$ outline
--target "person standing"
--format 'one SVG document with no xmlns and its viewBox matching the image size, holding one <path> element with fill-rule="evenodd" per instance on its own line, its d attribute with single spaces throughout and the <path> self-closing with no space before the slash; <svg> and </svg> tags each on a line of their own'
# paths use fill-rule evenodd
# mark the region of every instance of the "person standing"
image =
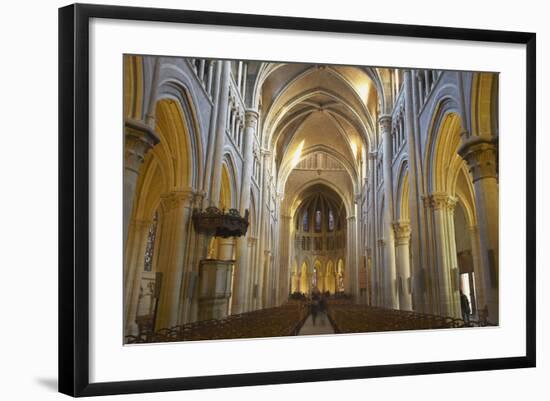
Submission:
<svg viewBox="0 0 550 401">
<path fill-rule="evenodd" d="M 470 308 L 470 304 L 468 299 L 466 295 L 460 289 L 460 299 L 462 315 L 464 321 L 466 325 L 469 325 L 471 309 Z"/>
<path fill-rule="evenodd" d="M 316 323 L 317 314 L 319 309 L 319 301 L 320 301 L 318 292 L 313 291 L 312 295 L 311 306 L 311 312 L 313 325 L 317 324 Z"/>
</svg>

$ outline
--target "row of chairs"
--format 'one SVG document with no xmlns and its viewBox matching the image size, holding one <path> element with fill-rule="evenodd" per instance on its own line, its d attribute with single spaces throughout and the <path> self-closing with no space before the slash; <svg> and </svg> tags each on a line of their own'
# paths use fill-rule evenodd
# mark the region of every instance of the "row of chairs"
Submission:
<svg viewBox="0 0 550 401">
<path fill-rule="evenodd" d="M 152 332 L 143 332 L 136 336 L 125 336 L 126 344 L 164 342 L 177 342 L 182 341 L 227 339 L 272 337 L 296 335 L 300 329 L 308 313 L 307 305 L 302 302 L 292 302 L 279 307 L 264 309 L 226 317 L 228 318 L 194 322 L 169 328 L 165 328 Z"/>
<path fill-rule="evenodd" d="M 404 330 L 436 329 L 445 328 L 453 328 L 483 326 L 488 325 L 484 322 L 472 321 L 466 323 L 461 319 L 414 312 L 382 308 L 363 305 L 336 303 L 329 301 L 328 308 L 328 316 L 337 333 L 349 333 L 372 332 Z"/>
</svg>

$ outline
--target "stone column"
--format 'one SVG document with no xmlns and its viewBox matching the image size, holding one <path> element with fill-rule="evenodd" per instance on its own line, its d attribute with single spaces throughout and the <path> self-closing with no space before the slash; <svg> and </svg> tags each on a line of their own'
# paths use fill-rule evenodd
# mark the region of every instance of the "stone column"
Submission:
<svg viewBox="0 0 550 401">
<path fill-rule="evenodd" d="M 123 243 L 125 247 L 128 237 L 128 227 L 135 197 L 135 191 L 138 179 L 140 167 L 143 163 L 146 153 L 158 143 L 159 139 L 155 132 L 147 125 L 139 121 L 131 120 L 126 120 L 125 125 L 124 169 L 124 174 L 123 181 L 124 185 L 123 202 Z"/>
<path fill-rule="evenodd" d="M 354 298 L 357 303 L 359 300 L 359 277 L 358 264 L 356 252 L 357 240 L 356 219 L 354 215 L 347 218 L 347 243 L 346 272 L 347 280 L 346 280 L 350 293 Z"/>
<path fill-rule="evenodd" d="M 458 267 L 458 262 L 456 246 L 454 215 L 454 211 L 457 203 L 457 198 L 452 197 L 450 201 L 447 204 L 447 222 L 446 226 L 447 230 L 448 252 L 448 261 L 451 271 L 451 301 L 453 304 L 453 317 L 462 317 L 460 301 L 460 275 Z"/>
<path fill-rule="evenodd" d="M 258 290 L 256 299 L 254 305 L 255 310 L 263 308 L 264 290 L 265 257 L 266 253 L 265 252 L 269 247 L 267 235 L 267 227 L 269 224 L 269 212 L 266 204 L 269 203 L 269 179 L 267 166 L 270 160 L 271 152 L 265 149 L 261 149 L 261 170 L 260 197 L 258 205 L 259 227 L 258 233 L 259 243 L 257 262 Z"/>
<path fill-rule="evenodd" d="M 377 229 L 376 196 L 376 176 L 375 172 L 377 156 L 377 152 L 369 152 L 369 189 L 368 193 L 369 199 L 369 218 L 370 226 L 369 239 L 371 251 L 372 264 L 371 277 L 371 301 L 374 306 L 378 306 L 378 277 L 379 267 L 378 248 L 376 242 L 376 238 L 378 238 Z"/>
<path fill-rule="evenodd" d="M 384 277 L 384 272 L 383 268 L 384 264 L 385 254 L 386 241 L 383 239 L 377 239 L 377 249 L 379 256 L 379 266 L 376 283 L 377 282 L 377 306 L 384 307 L 385 294 Z"/>
<path fill-rule="evenodd" d="M 486 288 L 484 272 L 481 265 L 480 260 L 480 253 L 479 249 L 480 245 L 479 236 L 477 226 L 469 226 L 468 230 L 470 234 L 470 242 L 471 246 L 472 258 L 474 268 L 475 284 L 475 290 L 477 310 L 472 310 L 472 313 L 477 313 L 479 309 L 485 307 L 483 306 L 487 304 L 485 300 L 485 294 Z"/>
<path fill-rule="evenodd" d="M 243 170 L 240 200 L 240 213 L 244 214 L 245 210 L 250 208 L 250 197 L 251 179 L 253 172 L 253 143 L 257 128 L 258 118 L 259 116 L 257 111 L 249 109 L 245 113 L 245 126 L 244 137 L 243 160 Z"/>
<path fill-rule="evenodd" d="M 418 123 L 416 97 L 415 75 L 413 70 L 406 70 L 404 74 L 405 106 L 405 116 L 406 146 L 408 159 L 409 185 L 409 200 L 411 234 L 410 243 L 412 259 L 411 264 L 412 289 L 413 305 L 414 310 L 421 312 L 428 312 L 426 304 L 424 274 L 428 269 L 427 250 L 430 246 L 425 232 L 426 226 L 425 212 L 421 200 L 421 179 L 422 175 L 421 166 L 421 153 L 417 144 L 419 128 Z"/>
<path fill-rule="evenodd" d="M 395 232 L 396 248 L 396 262 L 398 273 L 399 308 L 402 310 L 412 310 L 412 295 L 410 285 L 409 283 L 411 278 L 410 259 L 410 247 L 409 249 L 411 231 L 409 221 L 397 221 L 392 224 Z"/>
<path fill-rule="evenodd" d="M 280 247 L 280 241 L 273 237 L 272 247 L 271 266 L 271 288 L 270 292 L 272 299 L 271 306 L 279 306 L 279 289 L 280 265 L 279 263 L 281 258 Z M 274 217 L 273 225 L 274 227 L 273 236 L 277 236 L 281 231 L 281 225 L 278 218 Z M 273 211 L 273 216 L 277 216 L 278 208 L 278 200 Z M 276 194 L 277 199 L 280 194 Z"/>
<path fill-rule="evenodd" d="M 435 245 L 435 271 L 437 283 L 436 290 L 438 301 L 435 306 L 437 311 L 440 315 L 454 317 L 460 317 L 461 313 L 459 309 L 457 311 L 457 303 L 459 306 L 458 291 L 458 274 L 456 252 L 455 248 L 454 225 L 449 221 L 453 218 L 454 208 L 456 204 L 456 198 L 445 193 L 435 193 L 424 198 L 432 212 L 433 216 L 433 229 Z"/>
<path fill-rule="evenodd" d="M 198 304 L 197 290 L 200 264 L 202 259 L 208 254 L 208 243 L 210 237 L 205 234 L 196 232 L 192 224 L 190 224 L 187 232 L 188 238 L 186 263 L 188 267 L 184 277 L 183 305 L 180 309 L 180 316 L 178 324 L 182 324 L 192 322 L 197 320 Z M 205 197 L 205 193 L 202 191 L 195 194 L 193 201 L 193 208 L 202 208 Z"/>
<path fill-rule="evenodd" d="M 141 277 L 144 267 L 145 252 L 148 234 L 152 221 L 150 220 L 133 220 L 130 225 L 130 238 L 128 238 L 128 245 L 125 263 L 124 288 L 124 307 L 125 329 L 125 335 L 136 335 L 138 331 L 136 320 L 137 309 L 141 283 Z"/>
<path fill-rule="evenodd" d="M 246 210 L 250 209 L 250 199 L 251 181 L 253 162 L 253 144 L 258 118 L 258 113 L 253 110 L 247 110 L 245 114 L 245 125 L 244 140 L 243 169 L 240 198 L 240 212 L 243 217 Z M 244 312 L 246 297 L 246 287 L 248 283 L 246 282 L 248 267 L 248 253 L 247 236 L 242 236 L 237 239 L 237 261 L 235 267 L 234 281 L 233 288 L 232 311 L 236 314 Z"/>
<path fill-rule="evenodd" d="M 222 61 L 220 83 L 219 96 L 217 108 L 217 117 L 215 134 L 214 139 L 214 150 L 212 172 L 212 177 L 210 189 L 210 206 L 219 206 L 221 187 L 222 161 L 223 155 L 223 149 L 226 132 L 227 117 L 229 104 L 229 91 L 231 66 L 230 61 Z"/>
<path fill-rule="evenodd" d="M 183 281 L 186 268 L 185 263 L 187 253 L 185 236 L 191 223 L 192 207 L 194 194 L 190 189 L 185 190 L 175 190 L 161 195 L 160 212 L 160 225 L 161 229 L 157 265 L 159 271 L 163 273 L 157 314 L 156 329 L 172 327 L 178 324 L 179 311 L 183 286 Z"/>
<path fill-rule="evenodd" d="M 391 115 L 384 115 L 379 118 L 380 127 L 383 144 L 383 165 L 384 187 L 384 199 L 385 201 L 383 218 L 386 236 L 385 257 L 384 273 L 385 281 L 384 285 L 385 287 L 384 293 L 385 297 L 384 306 L 393 309 L 397 309 L 399 305 L 396 282 L 395 249 L 395 244 L 393 230 L 391 226 L 394 214 L 393 209 L 392 164 Z"/>
<path fill-rule="evenodd" d="M 210 121 L 208 135 L 208 140 L 206 152 L 205 171 L 204 176 L 200 178 L 201 187 L 208 198 L 210 196 L 209 192 L 213 171 L 213 159 L 215 151 L 216 136 L 217 130 L 218 112 L 220 101 L 220 94 L 222 66 L 221 61 L 213 60 L 210 63 L 209 86 L 212 85 L 213 89 L 212 100 L 213 104 L 212 111 L 210 115 Z"/>
<path fill-rule="evenodd" d="M 253 295 L 255 280 L 255 272 L 256 268 L 255 263 L 255 254 L 257 238 L 250 236 L 247 239 L 247 245 L 248 249 L 247 253 L 248 257 L 248 267 L 245 280 L 246 285 L 245 302 L 245 312 L 252 310 L 253 299 Z"/>
<path fill-rule="evenodd" d="M 290 266 L 289 263 L 289 253 L 291 241 L 291 216 L 287 215 L 282 215 L 281 217 L 280 234 L 280 242 L 278 250 L 280 256 L 279 271 L 278 279 L 275 286 L 278 288 L 278 305 L 288 299 L 289 291 L 288 287 Z"/>
<path fill-rule="evenodd" d="M 485 305 L 481 304 L 481 308 L 487 307 L 488 313 L 488 321 L 494 324 L 499 324 L 499 202 L 497 144 L 498 138 L 471 137 L 459 148 L 459 153 L 467 162 L 473 179 L 474 187 L 480 247 L 479 258 L 483 273 Z"/>
</svg>

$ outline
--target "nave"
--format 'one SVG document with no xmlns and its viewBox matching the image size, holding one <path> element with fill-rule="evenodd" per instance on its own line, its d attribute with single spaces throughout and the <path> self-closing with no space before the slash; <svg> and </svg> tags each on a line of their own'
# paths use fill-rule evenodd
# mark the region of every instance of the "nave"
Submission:
<svg viewBox="0 0 550 401">
<path fill-rule="evenodd" d="M 297 335 L 310 335 L 331 334 L 335 334 L 335 332 L 326 313 L 322 312 L 317 316 L 315 324 L 313 321 L 312 315 L 309 314 Z"/>
<path fill-rule="evenodd" d="M 160 330 L 155 333 L 144 331 L 137 336 L 127 336 L 126 343 L 131 344 L 142 343 L 232 339 L 333 334 L 346 333 L 360 333 L 409 330 L 444 329 L 488 326 L 487 322 L 471 320 L 467 322 L 461 319 L 360 305 L 355 304 L 348 300 L 328 300 L 326 311 L 318 312 L 314 323 L 310 302 L 292 301 L 283 306 L 230 316 L 224 319 L 207 320 Z"/>
<path fill-rule="evenodd" d="M 481 72 L 267 62 L 128 55 L 124 57 L 124 339 L 126 343 L 290 336 L 313 330 L 309 315 L 312 292 L 328 293 L 327 316 L 335 333 L 427 329 L 499 324 L 498 74 Z"/>
</svg>

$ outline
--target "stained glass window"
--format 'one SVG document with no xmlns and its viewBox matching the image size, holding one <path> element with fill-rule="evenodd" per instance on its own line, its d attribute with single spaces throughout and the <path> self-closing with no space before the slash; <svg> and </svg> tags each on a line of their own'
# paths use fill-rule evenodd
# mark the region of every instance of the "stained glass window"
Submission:
<svg viewBox="0 0 550 401">
<path fill-rule="evenodd" d="M 320 230 L 321 232 L 321 211 L 319 210 L 318 209 L 315 213 L 315 231 L 319 232 Z"/>
<path fill-rule="evenodd" d="M 305 231 L 305 232 L 309 231 L 309 224 L 308 215 L 307 211 L 306 211 L 303 216 L 303 231 Z"/>
<path fill-rule="evenodd" d="M 331 209 L 329 209 L 328 214 L 328 227 L 329 231 L 333 231 L 334 229 L 334 218 L 333 213 Z"/>
<path fill-rule="evenodd" d="M 152 271 L 153 265 L 153 261 L 154 247 L 155 241 L 158 222 L 158 214 L 159 213 L 155 212 L 153 219 L 148 231 L 146 247 L 145 254 L 144 267 L 144 271 Z"/>
</svg>

